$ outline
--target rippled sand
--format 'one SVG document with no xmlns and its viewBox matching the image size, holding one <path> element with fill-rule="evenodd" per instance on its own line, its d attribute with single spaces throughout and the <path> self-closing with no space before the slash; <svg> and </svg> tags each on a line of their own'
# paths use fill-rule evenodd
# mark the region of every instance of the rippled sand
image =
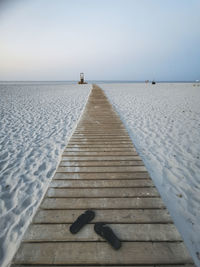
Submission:
<svg viewBox="0 0 200 267">
<path fill-rule="evenodd" d="M 0 84 L 0 170 L 0 265 L 5 267 L 10 260 L 20 242 L 21 238 L 40 202 L 47 186 L 55 171 L 62 151 L 74 128 L 87 100 L 92 85 L 70 85 L 20 84 Z"/>
</svg>

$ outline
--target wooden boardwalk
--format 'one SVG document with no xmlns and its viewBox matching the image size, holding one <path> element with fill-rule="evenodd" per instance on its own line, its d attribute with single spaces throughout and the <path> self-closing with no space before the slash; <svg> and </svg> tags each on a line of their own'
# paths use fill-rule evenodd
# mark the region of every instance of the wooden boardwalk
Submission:
<svg viewBox="0 0 200 267">
<path fill-rule="evenodd" d="M 101 89 L 97 86 L 93 86 L 86 108 L 64 152 L 59 166 L 44 198 L 32 222 L 23 238 L 21 245 L 13 260 L 13 266 L 77 266 L 135 266 L 141 267 L 194 266 L 191 258 L 160 197 L 158 192 L 149 176 L 143 163 L 136 151 L 125 128 Z M 94 222 L 103 221 L 108 223 L 122 241 L 122 246 L 120 250 L 116 251 L 94 232 Z M 87 209 L 93 209 L 96 214 L 95 219 L 74 236 L 69 231 L 69 225 Z"/>
</svg>

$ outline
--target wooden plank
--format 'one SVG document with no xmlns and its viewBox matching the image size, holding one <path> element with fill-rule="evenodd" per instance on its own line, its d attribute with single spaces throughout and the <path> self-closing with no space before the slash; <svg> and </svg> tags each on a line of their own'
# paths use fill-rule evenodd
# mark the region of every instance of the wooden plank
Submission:
<svg viewBox="0 0 200 267">
<path fill-rule="evenodd" d="M 122 134 L 121 131 L 119 132 L 116 131 L 115 133 L 106 133 L 98 132 L 95 134 L 88 133 L 82 132 L 76 132 L 76 129 L 73 134 L 72 138 L 77 138 L 77 137 L 79 138 L 85 136 L 87 133 L 87 137 L 85 138 L 96 137 L 101 137 L 99 138 L 106 137 L 114 137 L 118 138 L 119 137 L 130 138 L 130 137 L 127 131 L 125 129 Z"/>
<path fill-rule="evenodd" d="M 99 128 L 104 127 L 102 128 L 107 128 L 107 127 L 112 129 L 112 127 L 115 128 L 119 128 L 120 130 L 120 128 L 124 129 L 124 126 L 121 121 L 121 123 L 115 121 L 111 122 L 109 120 L 106 124 L 106 121 L 102 123 L 103 122 L 95 122 L 96 118 L 93 116 L 91 116 L 91 118 L 93 117 L 93 121 L 89 123 L 86 122 L 86 120 L 80 121 L 78 125 L 77 124 L 77 129 L 93 128 L 96 129 L 96 127 Z"/>
<path fill-rule="evenodd" d="M 120 198 L 129 197 L 159 197 L 159 194 L 156 188 L 115 188 L 109 189 L 111 188 L 84 188 L 78 189 L 80 188 L 70 188 L 66 189 L 58 188 L 49 188 L 47 192 L 47 196 L 57 198 L 62 197 L 60 198 L 67 197 L 79 197 L 77 198 L 86 197 L 97 198 L 102 197 L 100 198 L 107 197 L 116 197 Z"/>
<path fill-rule="evenodd" d="M 134 145 L 133 144 L 130 140 L 130 139 L 126 138 L 128 139 L 121 139 L 117 138 L 119 139 L 107 138 L 97 138 L 99 137 L 93 138 L 87 138 L 86 136 L 78 139 L 74 139 L 72 140 L 67 144 L 81 144 L 85 145 L 87 144 L 92 145 L 96 144 L 100 145 L 105 144 L 103 145 L 110 144 L 130 144 Z"/>
<path fill-rule="evenodd" d="M 103 147 L 104 144 L 104 147 L 128 147 L 126 146 L 133 147 L 134 149 L 134 144 L 129 141 L 119 141 L 121 140 L 114 141 L 110 141 L 107 139 L 106 141 L 102 141 L 98 139 L 96 139 L 96 142 L 93 138 L 92 141 L 85 141 L 82 142 L 81 140 L 75 141 L 68 143 L 69 146 L 80 146 L 87 147 L 85 146 L 91 147 L 95 146 L 99 147 Z M 85 140 L 85 138 L 83 139 Z"/>
<path fill-rule="evenodd" d="M 81 148 L 81 149 L 85 148 L 90 149 L 97 148 L 97 151 L 99 148 L 101 152 L 101 148 L 106 148 L 106 149 L 110 148 L 113 149 L 120 148 L 121 150 L 123 147 L 125 151 L 127 149 L 125 148 L 133 149 L 135 152 L 135 150 L 132 144 L 131 143 L 125 144 L 119 144 L 121 143 L 115 144 L 98 144 L 94 143 L 96 144 L 68 144 L 65 150 L 71 150 L 71 148 Z"/>
<path fill-rule="evenodd" d="M 87 147 L 85 146 L 92 147 L 94 146 L 99 147 L 111 147 L 111 146 L 115 147 L 119 146 L 120 148 L 120 146 L 125 147 L 130 146 L 128 147 L 133 147 L 133 143 L 132 143 L 129 141 L 96 141 L 98 140 L 90 142 L 88 140 L 87 142 L 81 141 L 77 141 L 69 142 L 67 146 L 70 147 L 75 147 L 80 146 Z"/>
<path fill-rule="evenodd" d="M 118 128 L 124 128 L 124 127 L 122 123 L 122 122 L 111 120 L 101 120 L 101 121 L 94 118 L 94 119 L 89 122 L 86 120 L 80 121 L 78 125 L 78 128 L 76 129 L 83 128 L 89 128 L 104 127 L 108 128 L 106 127 L 113 128 L 111 127 Z"/>
<path fill-rule="evenodd" d="M 176 265 L 171 265 L 173 264 L 167 265 L 155 265 L 155 267 L 195 267 L 195 265 L 194 264 L 186 263 L 187 264 L 183 264 L 179 265 L 180 264 Z"/>
<path fill-rule="evenodd" d="M 170 264 L 190 263 L 191 259 L 183 243 L 181 242 L 124 242 L 120 250 L 118 251 L 113 250 L 107 243 L 101 242 L 64 242 L 48 243 L 23 243 L 15 257 L 15 263 L 38 264 L 114 264 Z"/>
<path fill-rule="evenodd" d="M 77 128 L 75 129 L 78 131 L 88 131 L 92 130 L 96 131 L 100 130 L 101 132 L 104 128 L 106 130 L 110 130 L 114 132 L 115 130 L 119 131 L 118 130 L 126 131 L 125 130 L 123 125 L 109 124 L 98 124 L 86 125 L 82 125 L 82 126 L 78 124 Z"/>
<path fill-rule="evenodd" d="M 98 123 L 100 124 L 96 124 L 80 126 L 78 125 L 76 129 L 76 131 L 83 132 L 88 132 L 92 131 L 93 133 L 93 131 L 97 133 L 105 133 L 109 132 L 110 134 L 110 132 L 115 133 L 117 131 L 123 132 L 122 133 L 126 131 L 122 125 L 121 126 L 117 124 L 103 123 L 105 124 Z"/>
<path fill-rule="evenodd" d="M 77 140 L 85 139 L 85 141 L 89 140 L 89 141 L 98 139 L 99 140 L 130 140 L 130 138 L 128 134 L 123 135 L 119 135 L 115 134 L 116 135 L 106 134 L 98 134 L 94 135 L 88 134 L 87 135 L 83 134 L 76 134 L 74 133 L 71 138 L 70 140 L 76 141 Z"/>
<path fill-rule="evenodd" d="M 118 125 L 122 126 L 123 125 L 121 121 L 119 119 L 115 118 L 105 118 L 107 117 L 100 118 L 94 117 L 92 115 L 90 119 L 84 119 L 84 118 L 79 122 L 79 126 L 92 126 L 95 125 L 93 126 L 107 125 L 105 124 L 110 125 Z"/>
<path fill-rule="evenodd" d="M 90 112 L 89 111 L 88 107 L 86 107 L 87 112 L 82 114 L 84 115 L 81 118 L 80 122 L 83 121 L 84 121 L 87 123 L 105 121 L 104 120 L 111 122 L 110 121 L 114 123 L 122 123 L 122 122 L 118 116 L 117 116 L 115 112 L 114 111 L 112 116 L 107 115 L 103 115 L 99 113 L 95 115 L 95 117 L 93 116 L 91 112 L 92 112 L 92 108 Z M 107 100 L 102 100 L 105 101 Z M 89 101 L 88 103 L 90 103 Z"/>
<path fill-rule="evenodd" d="M 59 165 L 59 167 L 80 167 L 97 166 L 95 167 L 104 166 L 144 166 L 143 162 L 138 160 L 136 161 L 102 161 L 104 160 L 98 161 L 93 161 L 95 160 L 89 161 L 64 161 L 62 160 Z"/>
<path fill-rule="evenodd" d="M 27 264 L 23 265 L 25 264 L 12 264 L 11 267 L 36 267 L 36 266 L 38 267 L 83 267 L 83 265 L 72 265 L 74 266 L 70 265 L 56 265 L 58 264 L 54 265 L 55 264 L 51 265 L 46 265 L 45 263 L 45 266 L 44 265 L 36 264 L 38 265 Z M 154 265 L 138 265 L 130 266 L 129 264 L 129 267 L 157 267 Z M 195 267 L 192 265 L 186 265 L 188 266 L 182 265 L 170 265 L 170 267 Z M 110 265 L 101 265 L 101 267 L 111 267 Z M 93 266 L 95 265 L 91 265 L 88 267 L 97 267 L 97 265 Z M 120 266 L 118 265 L 119 266 L 116 265 L 112 265 L 112 267 L 118 267 Z"/>
<path fill-rule="evenodd" d="M 112 144 L 114 148 L 115 147 L 120 146 L 124 147 L 128 146 L 128 145 L 134 148 L 134 144 L 129 140 L 123 139 L 121 140 L 117 138 L 115 142 L 112 137 L 112 139 L 110 137 L 110 140 L 107 138 L 103 141 L 101 141 L 101 138 L 95 137 L 97 138 L 90 139 L 86 139 L 87 137 L 88 136 L 84 136 L 82 142 L 81 138 L 73 141 L 70 144 L 69 142 L 70 147 L 72 145 L 81 145 L 85 147 L 87 145 L 93 147 L 91 146 L 97 145 L 97 147 L 101 147 L 103 144 L 106 147 L 111 147 Z M 87 140 L 88 141 L 83 141 L 86 140 Z M 111 139 L 112 141 L 110 141 Z"/>
<path fill-rule="evenodd" d="M 45 198 L 41 204 L 41 208 L 46 209 L 148 209 L 165 208 L 164 204 L 160 198 L 154 198 L 156 197 L 152 198 Z"/>
<path fill-rule="evenodd" d="M 86 139 L 87 137 L 88 136 L 84 136 L 82 140 L 81 138 L 73 141 L 69 143 L 70 147 L 72 145 L 78 145 L 87 146 L 85 145 L 92 146 L 97 145 L 99 147 L 103 145 L 106 147 L 107 145 L 109 146 L 113 145 L 113 147 L 120 146 L 124 147 L 128 145 L 129 145 L 134 148 L 134 144 L 129 140 L 123 139 L 121 140 L 117 138 L 115 142 L 112 137 L 112 139 L 110 137 L 110 140 L 107 138 L 103 141 L 101 141 L 101 138 L 95 137 L 97 138 L 90 139 Z M 86 140 L 87 140 L 88 141 L 83 141 Z M 110 141 L 111 139 L 112 141 Z"/>
<path fill-rule="evenodd" d="M 103 187 L 110 188 L 115 188 L 126 187 L 131 188 L 136 187 L 154 187 L 154 186 L 153 182 L 149 179 L 141 179 L 139 180 L 52 180 L 51 184 L 50 182 L 50 187 L 65 188 L 91 188 L 89 187 L 93 188 L 95 187 L 99 188 Z"/>
<path fill-rule="evenodd" d="M 82 128 L 87 127 L 93 127 L 98 126 L 96 127 L 105 126 L 112 126 L 119 127 L 123 126 L 122 120 L 121 122 L 120 119 L 116 117 L 116 114 L 112 113 L 111 109 L 110 111 L 109 109 L 106 114 L 105 114 L 101 117 L 95 116 L 97 115 L 89 111 L 86 115 L 89 117 L 83 116 L 83 117 L 79 122 L 78 127 Z M 106 115 L 111 112 L 111 115 L 110 118 Z M 101 112 L 100 109 L 98 110 L 99 114 Z M 101 108 L 102 110 L 102 107 Z"/>
<path fill-rule="evenodd" d="M 133 148 L 129 146 L 127 147 L 112 147 L 114 146 L 110 147 L 107 146 L 103 147 L 82 147 L 76 146 L 78 147 L 65 147 L 67 148 L 63 151 L 81 152 L 82 151 L 90 152 L 94 151 L 99 152 L 103 151 L 104 152 L 112 152 L 112 150 L 115 154 L 115 151 L 122 152 L 120 151 L 125 152 L 130 152 L 128 151 L 133 152 L 137 151 Z"/>
<path fill-rule="evenodd" d="M 103 133 L 109 132 L 115 133 L 115 131 L 116 131 L 120 132 L 119 131 L 123 133 L 125 130 L 123 126 L 107 125 L 96 125 L 92 126 L 79 127 L 79 125 L 76 130 L 80 132 L 93 132 L 100 133 L 98 132 Z"/>
<path fill-rule="evenodd" d="M 100 127 L 99 128 L 95 127 L 93 128 L 77 129 L 78 132 L 75 133 L 90 134 L 94 135 L 98 134 L 102 134 L 105 135 L 110 134 L 115 135 L 115 134 L 117 131 L 119 136 L 119 134 L 122 135 L 123 135 L 127 132 L 123 129 L 125 128 L 112 128 L 114 127 L 110 128 Z"/>
<path fill-rule="evenodd" d="M 73 133 L 77 134 L 88 135 L 100 135 L 104 136 L 108 135 L 119 136 L 120 134 L 120 136 L 124 135 L 123 136 L 127 135 L 128 136 L 127 132 L 125 131 L 127 130 L 118 129 L 114 131 L 113 129 L 101 129 L 103 130 L 97 129 L 99 130 L 77 130 Z"/>
<path fill-rule="evenodd" d="M 85 152 L 83 151 L 79 152 L 81 151 L 64 151 L 63 154 L 63 156 L 91 156 L 89 157 L 98 156 L 138 156 L 137 152 L 135 151 L 119 151 L 121 152 L 113 151 L 100 151 L 96 152 L 92 151 L 88 152 L 90 151 Z"/>
<path fill-rule="evenodd" d="M 121 241 L 138 241 L 142 242 L 147 241 L 183 241 L 180 235 L 173 224 L 108 224 Z M 71 234 L 69 230 L 70 224 L 31 224 L 28 230 L 24 236 L 22 240 L 27 242 L 42 241 L 49 241 L 53 242 L 58 241 L 78 241 L 103 241 L 105 240 L 94 232 L 94 224 L 87 225 L 79 232 L 75 235 Z"/>
<path fill-rule="evenodd" d="M 92 222 L 95 223 L 100 221 L 104 221 L 108 223 L 131 223 L 135 224 L 140 223 L 140 224 L 149 223 L 153 224 L 162 223 L 172 223 L 172 220 L 167 210 L 165 209 L 141 209 L 131 210 L 126 209 L 122 210 L 118 209 L 108 210 L 106 208 L 103 210 L 94 209 L 95 213 L 95 217 Z M 69 201 L 71 205 L 72 204 L 71 208 L 76 208 L 76 210 L 39 210 L 36 214 L 33 220 L 34 223 L 72 223 L 76 220 L 78 216 L 82 214 L 85 211 L 77 209 L 80 205 L 80 202 L 76 200 L 71 201 L 71 199 L 67 201 Z"/>
<path fill-rule="evenodd" d="M 79 172 L 86 172 L 84 173 L 91 172 L 104 172 L 102 173 L 116 172 L 120 173 L 120 172 L 124 173 L 125 172 L 143 172 L 147 171 L 145 167 L 146 166 L 117 166 L 111 167 L 105 166 L 102 166 L 98 167 L 58 167 L 57 170 L 59 172 L 70 172 L 74 173 Z"/>
<path fill-rule="evenodd" d="M 76 141 L 80 141 L 81 139 L 85 139 L 86 141 L 103 140 L 105 139 L 105 141 L 114 140 L 131 140 L 128 134 L 125 134 L 125 133 L 121 135 L 117 134 L 113 134 L 107 133 L 103 134 L 99 133 L 99 134 L 82 133 L 76 134 L 74 133 L 72 137 L 72 140 Z"/>
<path fill-rule="evenodd" d="M 94 156 L 90 157 L 84 156 L 86 157 L 72 156 L 62 156 L 62 161 L 93 161 L 141 161 L 141 158 L 138 156 Z"/>
<path fill-rule="evenodd" d="M 183 264 L 179 265 L 179 264 L 177 265 L 171 264 L 169 265 L 128 265 L 128 267 L 196 267 L 192 264 Z M 45 265 L 45 267 L 81 267 L 84 265 L 72 265 L 74 266 L 70 265 Z M 35 267 L 35 265 L 27 264 L 29 265 L 25 264 L 27 265 L 21 264 L 12 264 L 11 267 Z M 111 267 L 111 265 L 101 265 L 101 267 Z M 37 267 L 44 267 L 44 265 L 37 264 Z M 112 267 L 119 267 L 119 265 L 112 265 Z M 90 267 L 97 267 L 97 265 L 93 266 L 95 265 L 90 265 Z"/>
<path fill-rule="evenodd" d="M 112 173 L 64 173 L 62 172 L 60 173 L 57 171 L 54 176 L 54 179 L 92 179 L 90 180 L 97 179 L 136 179 L 140 179 L 149 178 L 149 174 L 147 172 L 143 172 L 121 173 L 114 172 Z"/>
</svg>

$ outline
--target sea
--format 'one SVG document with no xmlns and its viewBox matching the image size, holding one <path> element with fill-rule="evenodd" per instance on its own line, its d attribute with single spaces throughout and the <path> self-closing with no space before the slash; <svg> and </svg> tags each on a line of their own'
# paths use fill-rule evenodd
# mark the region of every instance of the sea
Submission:
<svg viewBox="0 0 200 267">
<path fill-rule="evenodd" d="M 59 85 L 72 84 L 76 84 L 79 82 L 76 80 L 70 80 L 66 81 L 62 80 L 64 81 L 0 81 L 0 85 L 19 85 L 17 84 L 24 85 Z M 86 82 L 89 84 L 107 84 L 112 83 L 110 84 L 117 83 L 128 83 L 126 84 L 134 83 L 145 83 L 145 81 L 125 80 L 87 80 Z M 195 81 L 156 81 L 156 83 L 193 83 L 200 82 L 197 80 Z M 153 81 L 149 81 L 150 83 Z"/>
</svg>

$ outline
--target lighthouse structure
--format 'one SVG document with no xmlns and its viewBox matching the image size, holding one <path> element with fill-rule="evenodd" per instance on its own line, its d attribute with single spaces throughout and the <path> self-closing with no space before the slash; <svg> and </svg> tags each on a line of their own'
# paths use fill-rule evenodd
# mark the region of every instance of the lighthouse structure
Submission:
<svg viewBox="0 0 200 267">
<path fill-rule="evenodd" d="M 84 73 L 80 73 L 80 82 L 79 80 L 78 84 L 86 84 L 88 83 L 84 81 Z"/>
</svg>

